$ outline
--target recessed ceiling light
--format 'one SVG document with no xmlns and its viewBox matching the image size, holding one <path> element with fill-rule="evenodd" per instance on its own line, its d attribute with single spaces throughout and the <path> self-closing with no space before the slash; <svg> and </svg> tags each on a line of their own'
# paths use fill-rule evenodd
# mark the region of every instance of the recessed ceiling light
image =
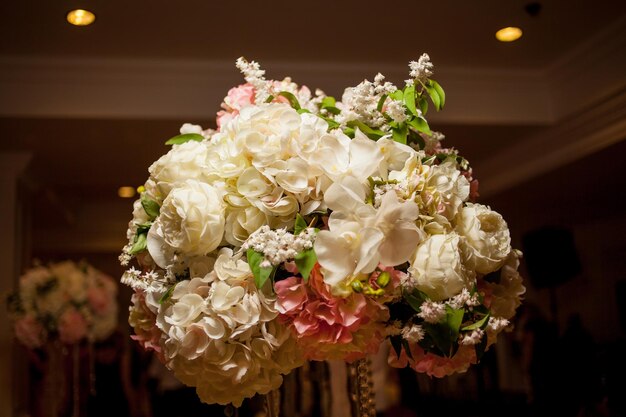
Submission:
<svg viewBox="0 0 626 417">
<path fill-rule="evenodd" d="M 518 39 L 522 36 L 522 30 L 517 27 L 506 27 L 497 31 L 495 35 L 498 40 L 502 42 L 510 42 L 514 41 Z"/>
<path fill-rule="evenodd" d="M 85 26 L 89 25 L 95 21 L 95 15 L 91 12 L 87 10 L 81 9 L 76 9 L 69 12 L 66 17 L 68 22 L 73 25 L 80 26 Z"/>
<path fill-rule="evenodd" d="M 135 196 L 136 191 L 134 187 L 130 186 L 123 186 L 118 189 L 118 196 L 122 198 L 131 198 Z"/>
</svg>

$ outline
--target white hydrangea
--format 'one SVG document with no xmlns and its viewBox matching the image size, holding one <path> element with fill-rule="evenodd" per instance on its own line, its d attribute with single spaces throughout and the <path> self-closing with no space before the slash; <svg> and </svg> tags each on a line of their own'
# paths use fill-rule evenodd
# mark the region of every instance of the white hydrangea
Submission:
<svg viewBox="0 0 626 417">
<path fill-rule="evenodd" d="M 177 284 L 169 300 L 160 306 L 157 317 L 157 326 L 165 333 L 164 343 L 169 366 L 183 383 L 195 387 L 203 402 L 240 405 L 244 398 L 260 393 L 266 393 L 282 384 L 281 376 L 302 363 L 302 358 L 287 328 L 278 323 L 274 298 L 267 296 L 257 289 L 248 265 L 230 249 L 221 249 L 215 262 L 213 271 L 201 277 L 192 277 Z"/>
</svg>

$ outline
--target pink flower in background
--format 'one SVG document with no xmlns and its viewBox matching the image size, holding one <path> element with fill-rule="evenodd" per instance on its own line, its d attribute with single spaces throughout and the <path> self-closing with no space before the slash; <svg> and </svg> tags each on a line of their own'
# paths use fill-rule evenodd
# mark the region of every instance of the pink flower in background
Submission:
<svg viewBox="0 0 626 417">
<path fill-rule="evenodd" d="M 37 348 L 43 345 L 44 337 L 44 329 L 34 316 L 31 315 L 27 315 L 15 322 L 15 335 L 19 341 L 29 348 Z"/>
<path fill-rule="evenodd" d="M 58 326 L 59 338 L 63 343 L 70 344 L 76 343 L 87 335 L 87 323 L 84 316 L 75 309 L 73 308 L 67 308 L 58 320 Z"/>
<path fill-rule="evenodd" d="M 349 297 L 343 298 L 332 296 L 329 286 L 325 283 L 318 263 L 311 273 L 307 284 L 301 277 L 292 277 L 276 282 L 277 306 L 282 321 L 288 324 L 308 358 L 313 360 L 334 359 L 342 359 L 350 361 L 363 357 L 367 354 L 376 352 L 383 338 L 384 322 L 388 316 L 388 309 L 359 293 L 352 293 Z"/>
</svg>

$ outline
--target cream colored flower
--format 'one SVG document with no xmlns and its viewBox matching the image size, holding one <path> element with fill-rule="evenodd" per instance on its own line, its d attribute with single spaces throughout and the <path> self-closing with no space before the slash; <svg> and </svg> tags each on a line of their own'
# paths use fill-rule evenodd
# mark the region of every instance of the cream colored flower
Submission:
<svg viewBox="0 0 626 417">
<path fill-rule="evenodd" d="M 176 184 L 182 182 L 192 179 L 202 179 L 207 166 L 206 162 L 208 151 L 208 144 L 205 142 L 189 141 L 179 145 L 174 145 L 168 153 L 152 164 L 149 168 L 150 173 L 157 186 L 161 198 L 165 198 Z"/>
<path fill-rule="evenodd" d="M 471 288 L 475 279 L 475 272 L 467 267 L 468 250 L 462 238 L 456 233 L 429 236 L 416 250 L 408 270 L 417 288 L 426 294 L 434 301 L 446 300 L 460 293 L 463 288 Z"/>
<path fill-rule="evenodd" d="M 148 250 L 154 261 L 163 269 L 173 262 L 175 255 L 187 257 L 204 255 L 216 249 L 222 240 L 224 233 L 223 201 L 219 190 L 212 186 L 205 183 L 193 180 L 187 180 L 172 190 L 161 206 L 160 214 L 152 226 L 148 234 L 147 243 Z"/>
<path fill-rule="evenodd" d="M 485 206 L 479 204 L 467 203 L 466 206 L 460 209 L 456 218 L 456 231 L 459 235 L 464 236 L 468 245 L 472 250 L 473 255 L 472 258 L 475 265 L 475 270 L 480 273 L 485 274 L 492 272 L 500 268 L 504 261 L 511 251 L 510 238 L 509 230 L 506 223 L 500 214 Z"/>
</svg>

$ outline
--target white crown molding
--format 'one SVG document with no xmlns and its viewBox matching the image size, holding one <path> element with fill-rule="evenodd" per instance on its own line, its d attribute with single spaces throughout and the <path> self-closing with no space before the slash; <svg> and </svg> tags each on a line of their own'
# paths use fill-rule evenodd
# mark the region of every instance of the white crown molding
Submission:
<svg viewBox="0 0 626 417">
<path fill-rule="evenodd" d="M 229 87 L 243 82 L 233 63 L 221 61 L 166 61 L 152 60 L 53 58 L 5 56 L 0 58 L 0 116 L 7 117 L 136 118 L 149 119 L 158 118 L 195 120 L 212 118 Z M 497 71 L 486 69 L 440 68 L 435 78 L 443 84 L 450 98 L 445 112 L 430 115 L 433 121 L 445 123 L 500 124 L 548 124 L 554 121 L 550 107 L 550 98 L 539 72 Z M 407 68 L 383 67 L 370 63 L 357 63 L 345 64 L 312 62 L 306 63 L 274 62 L 267 66 L 268 73 L 279 79 L 288 74 L 300 83 L 325 90 L 329 94 L 340 95 L 344 86 L 355 85 L 366 77 L 372 78 L 377 72 L 383 72 L 390 80 L 400 81 L 406 78 Z"/>
</svg>

